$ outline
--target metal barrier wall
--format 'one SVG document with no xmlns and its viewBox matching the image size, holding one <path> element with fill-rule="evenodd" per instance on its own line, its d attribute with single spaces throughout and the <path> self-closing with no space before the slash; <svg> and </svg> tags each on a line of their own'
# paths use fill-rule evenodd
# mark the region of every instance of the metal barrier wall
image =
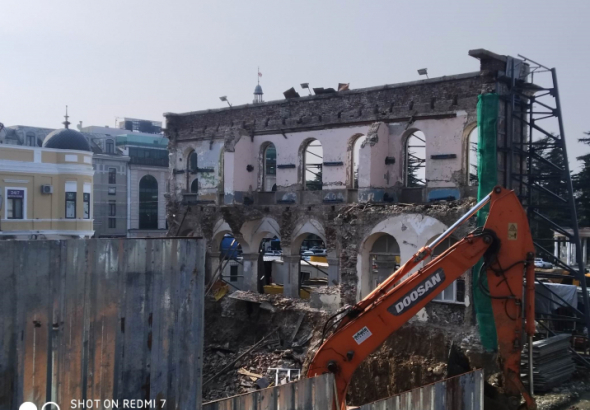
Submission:
<svg viewBox="0 0 590 410">
<path fill-rule="evenodd" d="M 334 403 L 334 379 L 333 374 L 325 374 L 317 377 L 301 379 L 299 381 L 257 391 L 252 393 L 236 396 L 226 399 L 210 402 L 203 405 L 203 410 L 291 410 L 308 409 L 329 410 Z"/>
<path fill-rule="evenodd" d="M 447 379 L 428 385 L 420 387 L 386 399 L 363 405 L 358 410 L 414 410 L 418 409 L 423 410 L 483 410 L 484 390 L 484 373 L 481 369 L 458 376 Z"/>
<path fill-rule="evenodd" d="M 190 239 L 94 239 L 59 241 L 0 241 L 0 409 L 18 409 L 23 402 L 34 402 L 40 410 L 46 402 L 54 401 L 63 409 L 90 407 L 88 400 L 92 400 L 93 409 L 124 407 L 124 399 L 135 408 L 200 409 L 203 330 L 203 302 L 205 250 L 203 241 Z M 50 410 L 58 407 L 44 406 Z"/>
</svg>

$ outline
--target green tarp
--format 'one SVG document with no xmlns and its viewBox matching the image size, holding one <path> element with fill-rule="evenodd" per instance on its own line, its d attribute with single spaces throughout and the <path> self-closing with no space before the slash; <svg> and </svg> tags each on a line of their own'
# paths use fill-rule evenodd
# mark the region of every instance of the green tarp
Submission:
<svg viewBox="0 0 590 410">
<path fill-rule="evenodd" d="M 497 94 L 490 93 L 478 96 L 477 113 L 478 139 L 477 153 L 478 195 L 478 201 L 482 199 L 493 190 L 497 183 L 497 125 L 499 101 Z M 494 317 L 490 298 L 483 294 L 479 285 L 479 270 L 483 261 L 480 261 L 473 270 L 473 286 L 474 304 L 482 345 L 487 350 L 497 350 L 497 338 Z M 477 226 L 483 226 L 489 212 L 489 204 L 477 213 Z M 482 278 L 483 284 L 487 287 L 487 275 Z"/>
</svg>

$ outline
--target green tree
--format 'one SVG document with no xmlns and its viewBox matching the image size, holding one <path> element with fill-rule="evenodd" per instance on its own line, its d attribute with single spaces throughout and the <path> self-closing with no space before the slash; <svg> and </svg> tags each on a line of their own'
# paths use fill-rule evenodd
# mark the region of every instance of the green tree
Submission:
<svg viewBox="0 0 590 410">
<path fill-rule="evenodd" d="M 555 145 L 553 138 L 546 138 L 538 141 L 536 145 L 536 153 L 546 161 L 539 160 L 533 161 L 533 167 L 531 174 L 532 180 L 541 187 L 559 197 L 567 200 L 568 196 L 567 181 L 567 175 L 561 170 L 565 170 L 565 160 L 562 149 Z M 538 212 L 557 224 L 565 228 L 571 227 L 571 218 L 568 205 L 557 199 L 552 195 L 542 189 L 533 189 L 532 193 L 533 199 L 533 206 Z M 538 223 L 534 223 L 531 227 L 534 240 L 550 250 L 553 239 L 553 228 L 547 223 L 542 222 Z"/>
<path fill-rule="evenodd" d="M 582 162 L 582 169 L 573 178 L 573 183 L 576 197 L 578 220 L 579 226 L 590 226 L 590 154 L 586 154 L 576 158 Z M 587 137 L 578 140 L 590 146 L 590 132 L 586 132 Z"/>
</svg>

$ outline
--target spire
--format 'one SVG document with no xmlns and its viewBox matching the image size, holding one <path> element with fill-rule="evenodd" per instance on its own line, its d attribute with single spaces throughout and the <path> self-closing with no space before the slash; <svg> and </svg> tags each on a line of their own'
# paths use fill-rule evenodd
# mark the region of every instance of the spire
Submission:
<svg viewBox="0 0 590 410">
<path fill-rule="evenodd" d="M 70 124 L 70 122 L 68 120 L 69 116 L 68 115 L 68 107 L 66 104 L 66 110 L 65 117 L 64 115 L 65 121 L 61 124 L 64 124 L 65 129 L 68 129 Z"/>
<path fill-rule="evenodd" d="M 254 94 L 254 98 L 253 103 L 256 104 L 264 102 L 263 99 L 263 93 L 262 88 L 260 85 L 260 78 L 262 75 L 258 66 L 258 82 L 256 88 L 255 86 Z"/>
</svg>

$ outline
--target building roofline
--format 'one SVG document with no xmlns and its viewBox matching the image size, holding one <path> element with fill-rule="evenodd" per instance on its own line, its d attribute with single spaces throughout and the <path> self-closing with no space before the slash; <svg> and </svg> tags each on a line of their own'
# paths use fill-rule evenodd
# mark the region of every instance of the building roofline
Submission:
<svg viewBox="0 0 590 410">
<path fill-rule="evenodd" d="M 268 106 L 273 105 L 279 105 L 291 102 L 299 102 L 335 98 L 341 98 L 353 94 L 360 94 L 368 92 L 373 92 L 390 89 L 401 88 L 417 85 L 429 84 L 466 79 L 481 76 L 481 71 L 439 77 L 428 79 L 392 84 L 350 90 L 332 93 L 298 97 L 300 98 L 274 100 L 261 103 L 237 105 L 235 106 L 201 110 L 182 113 L 178 113 L 164 112 L 163 117 L 175 117 L 197 115 L 207 114 L 221 112 L 228 112 L 247 108 Z"/>
</svg>

